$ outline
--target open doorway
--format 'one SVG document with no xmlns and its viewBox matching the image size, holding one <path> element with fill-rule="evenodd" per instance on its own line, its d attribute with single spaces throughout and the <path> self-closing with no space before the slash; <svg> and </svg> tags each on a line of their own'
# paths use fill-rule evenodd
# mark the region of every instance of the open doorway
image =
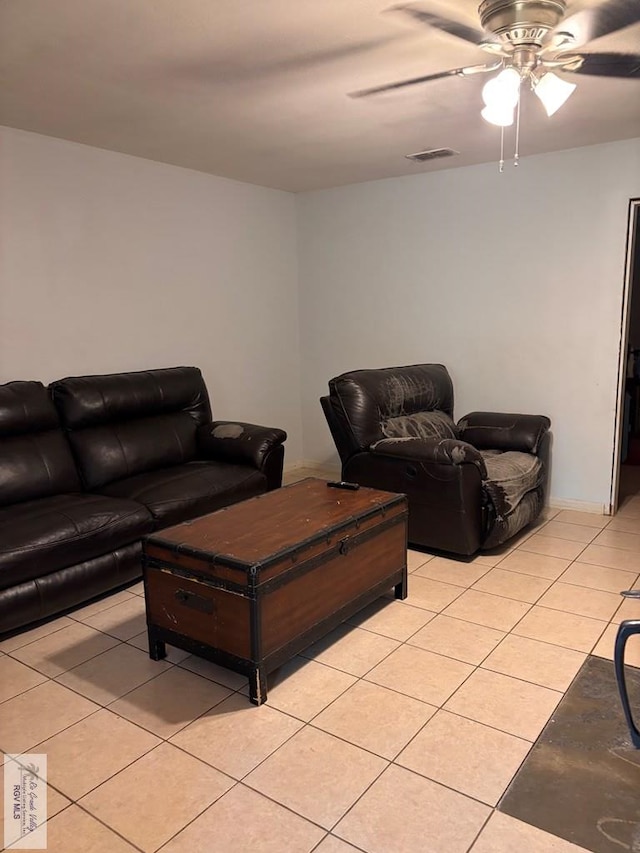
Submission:
<svg viewBox="0 0 640 853">
<path fill-rule="evenodd" d="M 617 417 L 614 448 L 612 487 L 610 509 L 613 514 L 627 496 L 640 492 L 640 199 L 631 199 L 629 209 L 625 277 L 621 331 Z"/>
</svg>

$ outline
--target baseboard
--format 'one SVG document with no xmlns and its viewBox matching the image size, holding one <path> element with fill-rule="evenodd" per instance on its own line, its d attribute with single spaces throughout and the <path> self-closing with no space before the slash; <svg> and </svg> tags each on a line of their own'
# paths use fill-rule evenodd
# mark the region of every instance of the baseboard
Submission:
<svg viewBox="0 0 640 853">
<path fill-rule="evenodd" d="M 600 503 L 583 501 L 571 499 L 559 499 L 553 497 L 549 499 L 548 506 L 555 509 L 565 509 L 600 515 L 610 515 L 608 505 Z"/>
<path fill-rule="evenodd" d="M 302 469 L 320 472 L 329 474 L 338 478 L 340 477 L 340 466 L 338 465 L 327 463 L 322 463 L 312 460 L 299 460 L 294 463 L 285 464 L 284 469 L 285 473 L 292 473 L 298 470 Z"/>
</svg>

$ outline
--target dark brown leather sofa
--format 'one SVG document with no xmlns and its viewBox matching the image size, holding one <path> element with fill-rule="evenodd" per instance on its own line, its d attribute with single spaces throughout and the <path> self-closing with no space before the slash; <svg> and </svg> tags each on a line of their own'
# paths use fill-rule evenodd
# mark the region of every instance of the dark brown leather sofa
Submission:
<svg viewBox="0 0 640 853">
<path fill-rule="evenodd" d="M 281 486 L 285 431 L 237 422 L 212 422 L 209 398 L 200 371 L 191 366 L 141 372 L 68 378 L 53 383 L 47 388 L 39 382 L 17 381 L 0 386 L 0 635 L 65 610 L 141 577 L 141 537 L 154 530 L 195 517 Z"/>
<path fill-rule="evenodd" d="M 548 474 L 550 420 L 544 416 L 501 413 L 474 412 L 453 423 L 453 384 L 445 367 L 436 363 L 347 372 L 329 381 L 329 394 L 320 400 L 342 463 L 342 478 L 366 486 L 407 494 L 409 501 L 408 539 L 415 546 L 467 556 L 503 543 L 536 518 L 543 507 Z"/>
</svg>

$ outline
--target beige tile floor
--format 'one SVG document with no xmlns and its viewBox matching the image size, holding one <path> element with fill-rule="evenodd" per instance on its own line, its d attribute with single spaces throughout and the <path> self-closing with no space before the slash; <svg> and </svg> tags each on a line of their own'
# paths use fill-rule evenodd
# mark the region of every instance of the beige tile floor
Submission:
<svg viewBox="0 0 640 853">
<path fill-rule="evenodd" d="M 354 853 L 579 853 L 580 848 L 494 810 L 495 806 L 589 652 L 611 658 L 617 623 L 624 618 L 640 618 L 640 602 L 620 599 L 619 590 L 640 587 L 640 489 L 630 491 L 614 519 L 572 511 L 548 510 L 540 523 L 499 552 L 484 554 L 466 563 L 409 551 L 410 584 L 406 602 L 382 598 L 274 674 L 267 704 L 257 708 L 248 703 L 245 678 L 173 648 L 165 662 L 150 662 L 146 650 L 142 588 L 140 584 L 0 643 L 0 749 L 6 752 L 47 752 L 49 773 L 49 853 L 152 851 L 167 853 Z M 640 643 L 630 647 L 631 661 L 640 666 Z"/>
</svg>

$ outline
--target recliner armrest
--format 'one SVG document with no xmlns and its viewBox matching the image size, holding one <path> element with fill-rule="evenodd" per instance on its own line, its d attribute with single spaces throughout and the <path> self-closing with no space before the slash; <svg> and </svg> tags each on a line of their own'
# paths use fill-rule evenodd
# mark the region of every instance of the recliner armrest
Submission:
<svg viewBox="0 0 640 853">
<path fill-rule="evenodd" d="M 222 461 L 248 463 L 259 469 L 263 468 L 266 457 L 276 447 L 283 444 L 287 437 L 286 432 L 281 429 L 234 421 L 216 421 L 199 428 L 197 432 L 198 449 L 202 455 Z"/>
<path fill-rule="evenodd" d="M 506 413 L 473 412 L 460 419 L 458 423 L 461 439 L 479 449 L 510 450 L 537 453 L 542 439 L 552 424 L 547 416 Z"/>
<path fill-rule="evenodd" d="M 487 475 L 484 461 L 479 451 L 468 442 L 456 439 L 431 440 L 411 437 L 413 438 L 392 438 L 379 440 L 368 449 L 375 455 L 384 455 L 417 462 L 429 462 L 454 465 L 473 464 L 479 471 L 482 479 L 486 479 Z"/>
</svg>

